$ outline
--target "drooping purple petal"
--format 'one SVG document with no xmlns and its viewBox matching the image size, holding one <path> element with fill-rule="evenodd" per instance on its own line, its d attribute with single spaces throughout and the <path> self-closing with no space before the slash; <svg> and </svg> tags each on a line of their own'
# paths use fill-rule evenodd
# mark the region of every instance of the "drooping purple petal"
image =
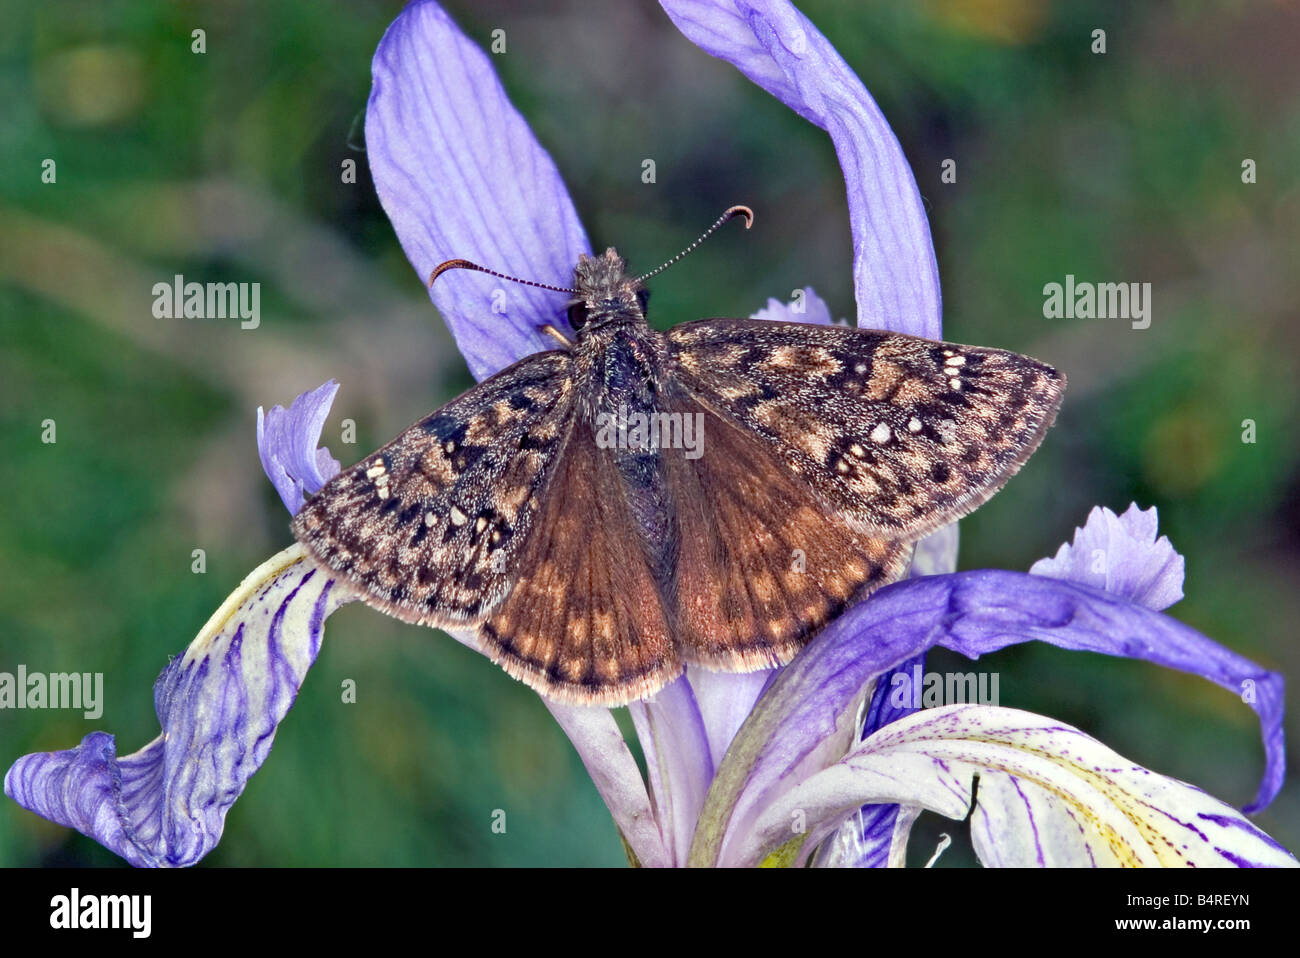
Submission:
<svg viewBox="0 0 1300 958">
<path fill-rule="evenodd" d="M 809 820 L 808 845 L 815 846 L 834 824 L 865 800 L 892 800 L 906 807 L 922 806 L 954 819 L 964 818 L 972 800 L 976 776 L 980 780 L 971 830 L 976 853 L 985 865 L 1007 867 L 1135 865 L 1234 867 L 1247 865 L 1296 868 L 1296 858 L 1231 808 L 1197 788 L 1144 769 L 1071 726 L 1020 710 L 967 704 L 925 710 L 889 725 L 858 745 L 839 762 L 793 786 L 762 812 L 737 855 L 739 865 L 756 863 L 786 840 L 785 820 L 795 809 Z"/>
<path fill-rule="evenodd" d="M 691 853 L 696 864 L 727 863 L 731 850 L 753 823 L 754 816 L 799 777 L 791 772 L 812 767 L 844 715 L 855 712 L 877 676 L 936 644 L 972 657 L 1035 638 L 1063 648 L 1141 659 L 1202 676 L 1248 699 L 1260 717 L 1267 764 L 1253 810 L 1269 803 L 1280 787 L 1285 767 L 1281 677 L 1228 650 L 1177 620 L 1085 585 L 1009 571 L 981 570 L 913 579 L 889 585 L 833 622 L 780 674 L 737 735 L 716 776 L 726 784 L 712 792 L 700 819 L 709 826 Z"/>
<path fill-rule="evenodd" d="M 772 321 L 782 321 L 801 322 L 813 324 L 829 325 L 833 322 L 828 305 L 811 287 L 804 287 L 801 296 L 785 303 L 770 297 L 765 307 L 751 314 L 750 318 Z"/>
<path fill-rule="evenodd" d="M 1063 648 L 1140 659 L 1201 676 L 1239 696 L 1259 715 L 1267 763 L 1255 801 L 1244 809 L 1251 814 L 1268 805 L 1281 787 L 1285 772 L 1283 679 L 1172 618 L 1085 585 L 1003 570 L 979 570 L 950 577 L 955 581 L 946 591 L 933 594 L 935 616 L 943 616 L 945 634 L 940 644 L 971 658 L 1034 638 Z"/>
<path fill-rule="evenodd" d="M 1174 549 L 1167 537 L 1157 537 L 1157 512 L 1155 506 L 1143 511 L 1134 503 L 1120 517 L 1105 507 L 1093 507 L 1083 528 L 1076 528 L 1072 543 L 1063 544 L 1054 557 L 1037 560 L 1029 570 L 1033 574 L 1080 582 L 1126 598 L 1157 611 L 1165 609 L 1183 598 L 1184 560 Z"/>
<path fill-rule="evenodd" d="M 685 865 L 700 811 L 714 773 L 709 740 L 701 713 L 689 682 L 682 676 L 647 701 L 630 703 L 629 709 L 646 761 L 655 813 L 674 866 Z"/>
<path fill-rule="evenodd" d="M 685 36 L 709 54 L 731 63 L 755 83 L 831 135 L 845 177 L 854 248 L 854 269 L 858 325 L 938 339 L 941 332 L 941 298 L 938 274 L 928 223 L 914 178 L 895 135 L 864 86 L 827 39 L 794 6 L 784 0 L 661 0 L 661 5 Z"/>
<path fill-rule="evenodd" d="M 92 732 L 74 750 L 26 755 L 12 766 L 5 778 L 5 793 L 23 806 L 55 822 L 79 830 L 137 866 L 189 866 L 203 857 L 220 839 L 226 813 L 268 755 L 276 732 L 319 650 L 325 617 L 351 599 L 305 561 L 297 544 L 264 563 L 242 583 L 181 656 L 173 660 L 154 685 L 155 707 L 164 732 L 140 751 L 118 759 L 114 735 Z"/>
<path fill-rule="evenodd" d="M 296 544 L 272 558 L 248 576 L 216 612 L 180 658 L 175 658 L 154 684 L 155 708 L 164 733 L 138 752 L 118 758 L 114 735 L 94 731 L 75 749 L 24 756 L 14 764 L 5 778 L 5 794 L 36 813 L 82 832 L 138 866 L 190 866 L 217 845 L 226 813 L 268 754 L 280 720 L 284 717 L 320 647 L 325 617 L 353 598 L 305 562 L 302 548 Z M 291 514 L 339 470 L 339 463 L 317 443 L 339 384 L 330 381 L 297 397 L 288 408 L 258 409 L 257 440 L 263 468 Z"/>
<path fill-rule="evenodd" d="M 570 287 L 578 254 L 590 251 L 585 234 L 556 166 L 507 97 L 485 52 L 462 33 L 436 2 L 419 2 L 408 5 L 385 33 L 372 62 L 373 85 L 366 116 L 366 148 L 377 193 L 421 282 L 442 262 L 457 257 L 521 279 Z M 444 316 L 473 375 L 480 380 L 522 357 L 555 344 L 538 330 L 548 322 L 567 332 L 563 295 L 459 269 L 441 276 L 432 291 L 433 301 Z"/>
<path fill-rule="evenodd" d="M 257 439 L 259 455 L 265 472 L 291 514 L 295 514 L 302 506 L 305 493 L 313 493 L 340 470 L 340 465 L 325 448 L 318 448 L 320 435 L 339 385 L 332 380 L 315 389 L 299 395 L 287 410 L 278 404 L 265 413 L 260 405 L 257 414 Z"/>
</svg>

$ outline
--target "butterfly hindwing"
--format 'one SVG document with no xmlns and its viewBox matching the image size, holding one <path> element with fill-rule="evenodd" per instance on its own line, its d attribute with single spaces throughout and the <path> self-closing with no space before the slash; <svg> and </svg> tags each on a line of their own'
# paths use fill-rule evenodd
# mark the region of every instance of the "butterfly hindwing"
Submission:
<svg viewBox="0 0 1300 958">
<path fill-rule="evenodd" d="M 680 382 L 705 406 L 760 439 L 777 453 L 820 499 L 862 531 L 914 540 L 970 512 L 996 492 L 1033 452 L 1054 419 L 1064 387 L 1064 377 L 1050 367 L 1009 351 L 936 342 L 884 331 L 764 320 L 716 319 L 678 325 L 666 333 Z"/>
<path fill-rule="evenodd" d="M 704 414 L 702 454 L 694 460 L 670 449 L 662 452 L 665 472 L 678 513 L 679 542 L 675 581 L 678 640 L 683 658 L 698 664 L 735 672 L 785 664 L 821 628 L 853 602 L 903 574 L 912 544 L 859 533 L 837 519 L 762 439 L 696 405 L 693 410 Z"/>
<path fill-rule="evenodd" d="M 521 547 L 535 527 L 539 504 L 572 421 L 573 399 L 571 359 L 564 351 L 552 351 L 527 357 L 422 419 L 372 455 L 336 476 L 307 501 L 293 521 L 293 532 L 322 567 L 359 591 L 364 599 L 407 621 L 440 626 L 476 624 L 504 599 Z"/>
<path fill-rule="evenodd" d="M 484 623 L 478 636 L 489 655 L 509 672 L 553 698 L 570 702 L 613 705 L 653 693 L 681 672 L 664 597 L 647 560 L 642 535 L 632 517 L 612 454 L 598 445 L 588 423 L 577 422 L 560 456 L 533 531 L 520 555 L 519 574 L 507 598 Z"/>
</svg>

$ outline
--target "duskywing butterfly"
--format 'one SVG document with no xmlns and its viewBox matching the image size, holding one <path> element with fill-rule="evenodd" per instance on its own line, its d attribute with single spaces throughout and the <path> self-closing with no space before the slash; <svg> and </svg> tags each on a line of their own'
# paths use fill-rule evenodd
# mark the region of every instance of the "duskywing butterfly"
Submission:
<svg viewBox="0 0 1300 958">
<path fill-rule="evenodd" d="M 652 695 L 692 662 L 716 670 L 744 671 L 786 663 L 823 626 L 848 606 L 904 574 L 915 540 L 975 509 L 998 490 L 1036 448 L 1054 419 L 1066 381 L 1056 370 L 1022 355 L 866 329 L 749 319 L 706 319 L 657 332 L 646 323 L 647 275 L 632 279 L 614 249 L 576 264 L 569 315 L 574 341 L 548 326 L 563 348 L 530 355 L 436 410 L 324 486 L 297 514 L 292 530 L 316 563 L 370 603 L 410 623 L 476 631 L 483 648 L 512 675 L 561 702 L 613 705 Z M 746 207 L 733 207 L 668 267 L 735 214 L 753 220 Z M 460 259 L 436 269 L 468 268 L 514 280 Z"/>
</svg>

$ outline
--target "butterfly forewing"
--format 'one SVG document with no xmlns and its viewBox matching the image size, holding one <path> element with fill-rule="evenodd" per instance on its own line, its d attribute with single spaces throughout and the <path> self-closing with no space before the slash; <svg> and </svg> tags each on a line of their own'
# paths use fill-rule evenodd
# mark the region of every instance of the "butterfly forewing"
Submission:
<svg viewBox="0 0 1300 958">
<path fill-rule="evenodd" d="M 1030 358 L 1001 350 L 936 342 L 892 333 L 835 326 L 736 319 L 719 319 L 683 324 L 667 332 L 681 382 L 703 405 L 762 440 L 803 482 L 807 491 L 863 531 L 913 540 L 970 512 L 997 491 L 1031 454 L 1054 419 L 1065 381 L 1057 371 Z"/>
<path fill-rule="evenodd" d="M 572 421 L 573 397 L 570 357 L 561 350 L 532 355 L 489 379 L 413 425 L 375 453 L 335 477 L 307 502 L 294 519 L 293 532 L 319 564 L 357 589 L 366 600 L 407 621 L 443 626 L 477 623 L 505 598 L 522 546 L 534 526 L 543 494 Z"/>
</svg>

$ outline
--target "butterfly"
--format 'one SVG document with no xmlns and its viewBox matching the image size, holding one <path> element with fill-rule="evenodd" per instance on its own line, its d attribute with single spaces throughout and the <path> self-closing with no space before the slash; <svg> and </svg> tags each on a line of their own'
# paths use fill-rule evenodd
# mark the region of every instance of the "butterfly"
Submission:
<svg viewBox="0 0 1300 958">
<path fill-rule="evenodd" d="M 546 326 L 561 348 L 531 354 L 437 409 L 322 487 L 297 514 L 291 527 L 314 563 L 374 606 L 409 623 L 471 631 L 489 657 L 542 694 L 566 703 L 613 706 L 652 695 L 692 663 L 718 671 L 749 671 L 783 664 L 839 613 L 906 572 L 916 540 L 970 512 L 991 497 L 1025 462 L 1054 420 L 1066 382 L 1057 370 L 1014 352 L 940 342 L 879 330 L 754 319 L 705 319 L 658 331 L 647 325 L 647 279 L 674 263 L 734 215 L 753 221 L 749 208 L 734 206 L 691 246 L 654 272 L 633 278 L 615 249 L 578 259 L 572 290 L 514 280 L 574 294 L 567 311 L 574 338 Z M 452 259 L 433 273 L 463 267 L 515 280 L 467 261 Z"/>
</svg>

